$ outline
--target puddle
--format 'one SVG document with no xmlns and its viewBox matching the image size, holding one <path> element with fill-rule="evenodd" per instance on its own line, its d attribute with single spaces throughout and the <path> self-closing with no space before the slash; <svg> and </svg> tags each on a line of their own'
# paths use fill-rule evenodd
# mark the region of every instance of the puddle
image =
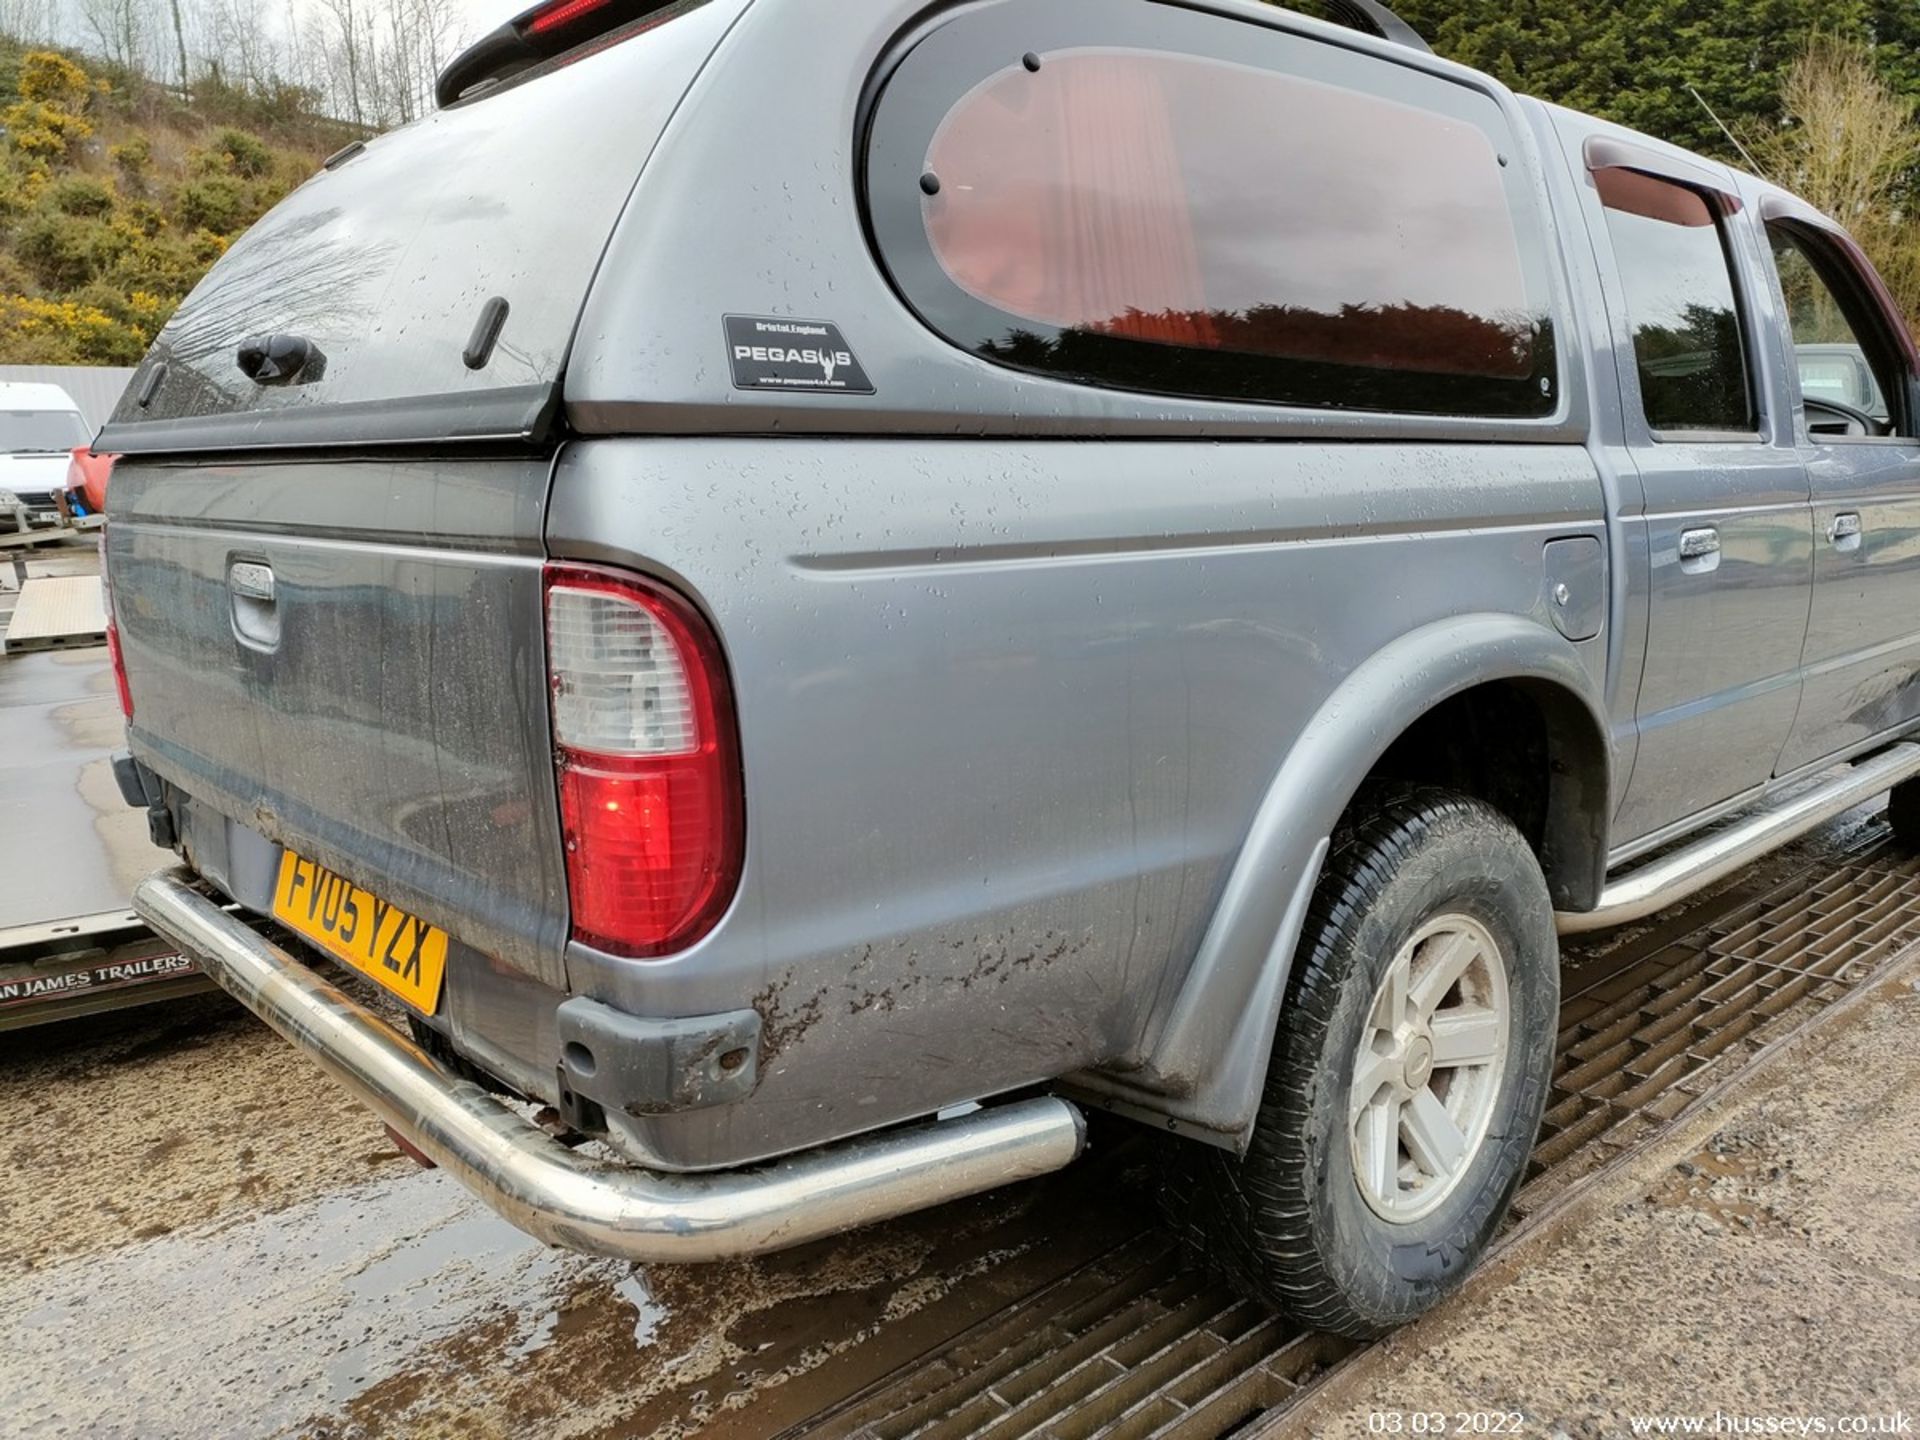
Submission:
<svg viewBox="0 0 1920 1440">
<path fill-rule="evenodd" d="M 637 1348 L 644 1348 L 650 1345 L 665 1313 L 655 1302 L 641 1273 L 637 1271 L 613 1286 L 614 1292 L 620 1299 L 633 1306 L 635 1313 L 632 1337 Z"/>
<path fill-rule="evenodd" d="M 29 1433 L 52 1435 L 261 1435 L 333 1408 L 407 1366 L 420 1350 L 491 1322 L 506 1322 L 509 1355 L 537 1351 L 543 1316 L 556 1315 L 555 1297 L 591 1279 L 620 1280 L 625 1266 L 552 1252 L 486 1211 L 443 1174 L 415 1173 L 372 1181 L 263 1217 L 212 1231 L 176 1234 L 0 1282 L 0 1309 L 16 1321 L 6 1383 L 8 1419 Z M 103 1385 L 93 1357 L 114 1356 L 114 1383 Z"/>
<path fill-rule="evenodd" d="M 464 1433 L 637 1440 L 700 1435 L 706 1440 L 758 1440 L 834 1405 L 994 1310 L 1135 1232 L 1137 1205 L 1120 1202 L 1109 1171 L 1064 1175 L 786 1252 L 735 1263 L 639 1270 L 600 1262 L 567 1270 L 565 1291 L 526 1312 L 511 1332 L 500 1317 L 418 1350 L 408 1365 L 329 1414 L 315 1414 L 296 1431 L 315 1440 L 364 1440 L 387 1435 Z M 1056 1231 L 1062 1208 L 1078 1220 L 1069 1237 Z"/>
</svg>

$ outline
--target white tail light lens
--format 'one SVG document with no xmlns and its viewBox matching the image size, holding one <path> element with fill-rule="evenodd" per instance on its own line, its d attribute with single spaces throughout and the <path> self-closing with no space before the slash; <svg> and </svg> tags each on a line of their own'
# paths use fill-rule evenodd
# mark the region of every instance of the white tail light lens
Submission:
<svg viewBox="0 0 1920 1440">
<path fill-rule="evenodd" d="M 668 630 L 649 609 L 624 595 L 563 584 L 552 585 L 548 597 L 551 669 L 555 680 L 554 712 L 557 741 L 566 747 L 604 755 L 661 756 L 692 753 L 700 743 L 685 661 Z"/>
</svg>

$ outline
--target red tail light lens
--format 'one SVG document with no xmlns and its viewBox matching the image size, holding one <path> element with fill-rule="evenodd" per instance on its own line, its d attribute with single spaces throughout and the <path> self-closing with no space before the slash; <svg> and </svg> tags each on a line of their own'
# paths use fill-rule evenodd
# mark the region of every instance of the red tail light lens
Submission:
<svg viewBox="0 0 1920 1440">
<path fill-rule="evenodd" d="M 730 902 L 738 881 L 744 848 L 744 822 L 736 730 L 723 655 L 707 621 L 680 595 L 643 578 L 596 567 L 552 565 L 546 571 L 548 659 L 574 937 L 601 950 L 633 957 L 662 956 L 685 948 L 709 932 Z"/>
<path fill-rule="evenodd" d="M 110 579 L 106 563 L 106 531 L 103 525 L 98 543 L 102 586 L 102 598 L 105 615 L 105 637 L 119 701 L 125 720 L 132 721 L 134 709 L 122 653 L 115 615 Z"/>
<path fill-rule="evenodd" d="M 125 719 L 131 721 L 134 716 L 134 708 L 121 650 L 117 627 L 110 615 L 106 624 L 105 635 L 120 705 Z"/>
</svg>

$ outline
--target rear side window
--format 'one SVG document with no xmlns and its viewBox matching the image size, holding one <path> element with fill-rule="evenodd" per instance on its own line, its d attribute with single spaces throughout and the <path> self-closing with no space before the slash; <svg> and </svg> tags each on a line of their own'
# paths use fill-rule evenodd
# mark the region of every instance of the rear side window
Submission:
<svg viewBox="0 0 1920 1440">
<path fill-rule="evenodd" d="M 1757 425 L 1748 377 L 1742 324 L 1718 202 L 1688 187 L 1619 166 L 1594 171 L 1625 299 L 1646 419 L 1654 433 L 1720 432 L 1755 433 Z"/>
<path fill-rule="evenodd" d="M 1009 365 L 1130 389 L 1341 408 L 1506 417 L 1544 416 L 1556 408 L 1553 343 L 1540 243 L 1504 116 L 1490 96 L 1433 75 L 1283 32 L 1161 6 L 1093 7 L 1060 1 L 1022 9 L 1018 25 L 993 14 L 959 18 L 935 32 L 904 58 L 875 111 L 867 193 L 879 249 L 900 290 L 929 324 L 969 350 Z"/>
<path fill-rule="evenodd" d="M 1899 393 L 1900 363 L 1885 335 L 1884 322 L 1854 283 L 1837 289 L 1833 279 L 1848 279 L 1845 260 L 1833 252 L 1831 243 L 1783 224 L 1768 224 L 1767 234 L 1786 306 L 1802 394 L 1806 400 L 1835 402 L 1862 411 L 1883 424 L 1893 419 L 1886 393 Z M 1832 414 L 1808 417 L 1823 440 L 1849 438 L 1843 425 L 1836 428 Z"/>
</svg>

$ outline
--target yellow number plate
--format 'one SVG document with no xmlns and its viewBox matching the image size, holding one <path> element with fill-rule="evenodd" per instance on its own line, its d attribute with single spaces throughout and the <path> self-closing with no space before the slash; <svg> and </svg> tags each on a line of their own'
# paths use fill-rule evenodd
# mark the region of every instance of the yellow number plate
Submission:
<svg viewBox="0 0 1920 1440">
<path fill-rule="evenodd" d="M 286 851 L 281 862 L 274 903 L 274 915 L 300 934 L 385 987 L 422 1012 L 431 1015 L 436 1011 L 446 962 L 448 938 L 445 932 L 398 909 L 314 862 Z"/>
</svg>

